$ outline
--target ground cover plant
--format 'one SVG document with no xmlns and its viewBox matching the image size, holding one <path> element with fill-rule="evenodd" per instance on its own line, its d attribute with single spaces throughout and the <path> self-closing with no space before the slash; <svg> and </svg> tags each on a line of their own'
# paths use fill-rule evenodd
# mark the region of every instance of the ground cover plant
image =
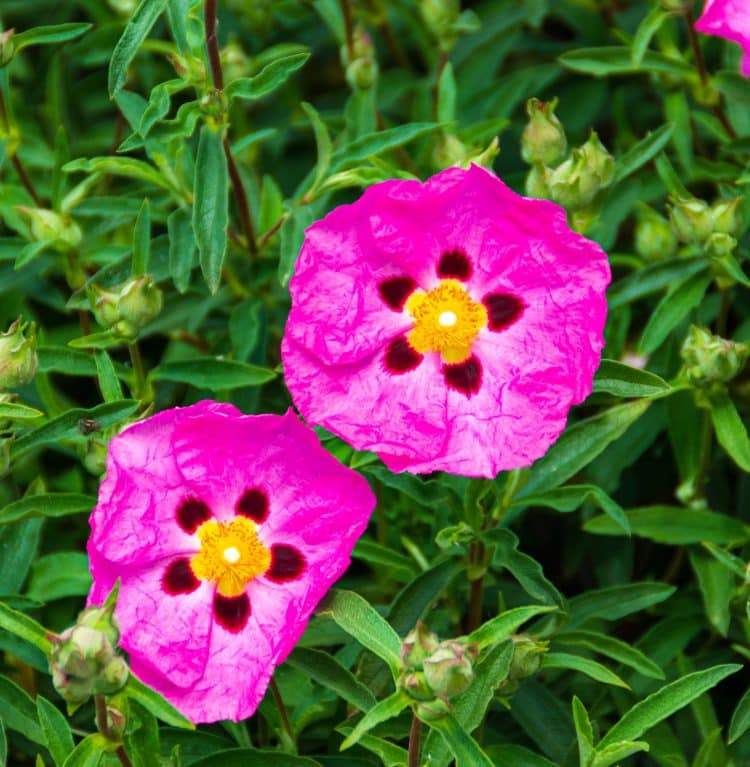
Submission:
<svg viewBox="0 0 750 767">
<path fill-rule="evenodd" d="M 1 0 L 0 5 L 0 725 L 0 765 L 262 767 L 610 767 L 742 767 L 750 764 L 749 440 L 744 420 L 749 407 L 750 280 L 745 271 L 750 220 L 750 13 L 740 0 L 394 0 L 74 0 Z"/>
</svg>

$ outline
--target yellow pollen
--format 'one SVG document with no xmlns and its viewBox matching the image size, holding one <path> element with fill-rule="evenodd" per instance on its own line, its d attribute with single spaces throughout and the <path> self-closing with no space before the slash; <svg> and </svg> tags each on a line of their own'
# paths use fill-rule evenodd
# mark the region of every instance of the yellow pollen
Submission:
<svg viewBox="0 0 750 767">
<path fill-rule="evenodd" d="M 219 593 L 226 597 L 239 596 L 250 581 L 267 571 L 271 563 L 271 551 L 258 539 L 256 524 L 244 516 L 239 516 L 228 523 L 222 523 L 212 520 L 203 523 L 196 531 L 201 544 L 201 551 L 191 558 L 190 566 L 197 578 L 215 581 Z"/>
<path fill-rule="evenodd" d="M 446 363 L 459 363 L 469 358 L 471 354 L 471 345 L 482 328 L 486 326 L 488 318 L 486 309 L 483 304 L 474 301 L 460 282 L 454 279 L 445 279 L 435 288 L 427 292 L 419 290 L 413 292 L 406 303 L 405 308 L 414 319 L 414 327 L 406 336 L 411 347 L 420 353 L 439 352 Z"/>
</svg>

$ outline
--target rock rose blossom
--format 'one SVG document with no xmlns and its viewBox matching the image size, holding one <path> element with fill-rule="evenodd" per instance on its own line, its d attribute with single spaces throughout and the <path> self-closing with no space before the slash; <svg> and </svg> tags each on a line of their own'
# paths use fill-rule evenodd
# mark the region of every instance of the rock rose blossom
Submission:
<svg viewBox="0 0 750 767">
<path fill-rule="evenodd" d="M 718 36 L 737 43 L 742 47 L 744 53 L 741 63 L 741 73 L 746 77 L 750 77 L 750 0 L 707 0 L 702 15 L 694 25 L 696 30 L 704 34 Z"/>
<path fill-rule="evenodd" d="M 314 607 L 349 565 L 351 549 L 364 531 L 376 501 L 366 481 L 322 449 L 314 433 L 293 414 L 245 416 L 229 404 L 205 403 L 163 411 L 128 428 L 110 443 L 106 477 L 90 520 L 92 530 L 88 548 L 94 582 L 88 603 L 101 604 L 120 578 L 116 615 L 122 632 L 121 645 L 129 654 L 133 673 L 164 696 L 195 723 L 244 718 L 256 711 L 275 667 L 285 659 L 305 629 Z"/>
<path fill-rule="evenodd" d="M 599 246 L 568 229 L 564 210 L 551 202 L 520 197 L 489 172 L 473 165 L 470 169 L 450 168 L 424 182 L 391 180 L 371 186 L 354 205 L 341 205 L 308 229 L 291 284 L 292 307 L 282 345 L 286 383 L 303 417 L 332 431 L 358 449 L 375 451 L 392 471 L 428 472 L 442 470 L 464 475 L 492 477 L 501 470 L 527 466 L 544 453 L 564 428 L 569 408 L 589 395 L 599 362 L 606 311 L 605 289 L 611 278 L 607 258 Z"/>
</svg>

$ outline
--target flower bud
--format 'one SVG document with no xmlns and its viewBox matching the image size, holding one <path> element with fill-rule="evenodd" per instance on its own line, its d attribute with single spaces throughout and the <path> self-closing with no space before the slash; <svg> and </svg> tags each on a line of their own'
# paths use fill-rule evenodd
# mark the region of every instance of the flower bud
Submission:
<svg viewBox="0 0 750 767">
<path fill-rule="evenodd" d="M 31 381 L 38 369 L 37 340 L 34 322 L 29 325 L 20 318 L 11 324 L 7 332 L 0 334 L 0 388 L 15 388 Z"/>
<path fill-rule="evenodd" d="M 423 622 L 418 621 L 414 629 L 409 632 L 404 640 L 401 651 L 401 658 L 404 665 L 407 669 L 420 670 L 425 659 L 429 656 L 438 648 L 439 644 L 437 635 L 430 631 Z"/>
<path fill-rule="evenodd" d="M 0 69 L 6 66 L 13 60 L 15 53 L 15 46 L 14 39 L 15 29 L 10 29 L 0 33 Z"/>
<path fill-rule="evenodd" d="M 221 59 L 224 75 L 225 82 L 230 83 L 235 80 L 246 76 L 251 68 L 250 60 L 240 44 L 235 41 L 230 41 L 221 51 Z"/>
<path fill-rule="evenodd" d="M 423 661 L 423 666 L 425 678 L 430 687 L 438 697 L 448 699 L 459 695 L 467 689 L 474 678 L 473 664 L 478 656 L 478 649 L 475 644 L 463 642 L 456 640 L 447 640 L 440 643 L 435 651 Z"/>
<path fill-rule="evenodd" d="M 432 700 L 418 703 L 416 707 L 416 713 L 420 720 L 427 722 L 435 721 L 443 718 L 451 712 L 451 705 L 446 701 L 440 698 L 436 698 Z"/>
<path fill-rule="evenodd" d="M 124 687 L 129 671 L 124 659 L 116 654 L 116 644 L 119 639 L 119 630 L 113 615 L 114 603 L 108 599 L 104 607 L 87 608 L 79 614 L 77 623 L 56 638 L 49 656 L 49 665 L 55 687 L 63 698 L 72 704 L 81 704 L 94 694 L 113 694 Z"/>
<path fill-rule="evenodd" d="M 411 699 L 418 701 L 428 701 L 435 698 L 435 694 L 427 682 L 423 672 L 416 671 L 412 671 L 399 676 L 398 685 Z"/>
<path fill-rule="evenodd" d="M 706 329 L 691 324 L 680 352 L 685 365 L 685 373 L 690 383 L 701 389 L 709 389 L 720 388 L 739 374 L 743 368 L 750 352 L 750 345 L 743 343 L 739 343 L 713 335 Z"/>
<path fill-rule="evenodd" d="M 209 123 L 217 127 L 225 124 L 227 119 L 229 104 L 225 91 L 212 88 L 201 99 L 199 103 L 201 111 L 206 117 Z"/>
<path fill-rule="evenodd" d="M 133 15 L 138 4 L 138 0 L 108 0 L 108 4 L 114 12 L 124 17 L 129 17 Z"/>
<path fill-rule="evenodd" d="M 694 0 L 659 0 L 659 4 L 662 9 L 669 12 L 679 13 L 683 13 L 694 5 Z"/>
<path fill-rule="evenodd" d="M 548 198 L 550 195 L 550 190 L 548 186 L 547 180 L 551 172 L 550 169 L 538 164 L 531 167 L 527 175 L 525 187 L 526 194 L 531 197 L 540 198 Z"/>
<path fill-rule="evenodd" d="M 342 62 L 346 68 L 346 78 L 349 85 L 355 90 L 368 90 L 374 85 L 377 79 L 379 70 L 375 48 L 371 36 L 363 27 L 358 25 L 354 30 L 351 55 L 351 59 L 346 45 L 341 50 Z"/>
<path fill-rule="evenodd" d="M 514 650 L 508 677 L 511 682 L 517 682 L 537 673 L 541 667 L 543 660 L 543 655 L 547 652 L 549 643 L 544 641 L 539 641 L 528 635 L 521 634 L 513 636 Z"/>
<path fill-rule="evenodd" d="M 206 83 L 206 68 L 204 62 L 199 58 L 192 56 L 185 56 L 172 51 L 167 56 L 177 75 L 185 81 L 197 83 Z M 227 78 L 227 83 L 232 81 Z"/>
<path fill-rule="evenodd" d="M 83 447 L 81 456 L 83 465 L 89 473 L 95 476 L 101 476 L 106 471 L 106 461 L 108 450 L 108 444 L 97 437 L 90 436 Z"/>
<path fill-rule="evenodd" d="M 111 328 L 115 336 L 125 341 L 133 341 L 144 326 L 158 315 L 163 306 L 163 295 L 150 274 L 133 277 L 109 290 L 95 285 L 92 289 L 95 296 L 94 310 L 98 320 L 103 326 Z"/>
<path fill-rule="evenodd" d="M 577 210 L 589 206 L 600 192 L 611 184 L 614 176 L 614 159 L 600 142 L 596 133 L 592 131 L 589 140 L 578 149 L 574 149 L 569 158 L 548 174 L 547 181 L 550 197 L 569 210 Z"/>
<path fill-rule="evenodd" d="M 696 198 L 677 198 L 672 204 L 669 212 L 670 222 L 675 234 L 680 241 L 686 244 L 702 244 L 711 235 L 713 228 L 713 219 L 712 212 L 707 203 Z"/>
<path fill-rule="evenodd" d="M 20 213 L 29 224 L 31 236 L 37 242 L 50 242 L 60 253 L 66 253 L 77 248 L 81 241 L 83 236 L 80 228 L 69 215 L 63 215 L 51 210 L 35 208 L 24 206 L 16 206 L 16 210 Z"/>
<path fill-rule="evenodd" d="M 531 98 L 526 105 L 526 109 L 529 120 L 523 131 L 521 139 L 521 154 L 524 161 L 531 165 L 538 163 L 551 166 L 563 157 L 567 148 L 566 134 L 560 121 L 554 113 L 558 100 L 554 99 L 550 102 L 544 103 L 536 98 Z"/>
<path fill-rule="evenodd" d="M 671 258 L 676 253 L 678 244 L 676 237 L 667 219 L 645 205 L 639 208 L 635 232 L 635 250 L 645 261 L 652 262 Z"/>
<path fill-rule="evenodd" d="M 716 232 L 709 236 L 704 245 L 706 252 L 711 256 L 719 259 L 732 253 L 737 246 L 737 240 L 729 234 Z"/>
<path fill-rule="evenodd" d="M 106 701 L 107 727 L 111 739 L 117 742 L 121 742 L 126 731 L 129 713 L 129 703 L 127 695 L 123 693 L 118 693 L 108 697 Z"/>
<path fill-rule="evenodd" d="M 450 48 L 455 40 L 454 26 L 458 20 L 460 13 L 460 0 L 419 0 L 419 12 L 427 27 L 437 39 Z"/>
<path fill-rule="evenodd" d="M 737 197 L 730 201 L 719 201 L 712 206 L 711 211 L 714 233 L 726 234 L 735 237 L 740 233 L 741 223 L 739 216 L 738 207 L 742 201 L 742 197 Z"/>
</svg>

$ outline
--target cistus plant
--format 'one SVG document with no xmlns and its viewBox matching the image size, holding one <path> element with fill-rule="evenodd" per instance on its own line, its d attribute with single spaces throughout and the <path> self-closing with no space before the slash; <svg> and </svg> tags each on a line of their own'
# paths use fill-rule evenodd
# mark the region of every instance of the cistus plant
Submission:
<svg viewBox="0 0 750 767">
<path fill-rule="evenodd" d="M 0 18 L 0 767 L 451 767 L 745 767 L 750 764 L 750 521 L 749 355 L 750 6 L 738 0 L 397 0 L 79 0 L 2 0 Z"/>
</svg>

